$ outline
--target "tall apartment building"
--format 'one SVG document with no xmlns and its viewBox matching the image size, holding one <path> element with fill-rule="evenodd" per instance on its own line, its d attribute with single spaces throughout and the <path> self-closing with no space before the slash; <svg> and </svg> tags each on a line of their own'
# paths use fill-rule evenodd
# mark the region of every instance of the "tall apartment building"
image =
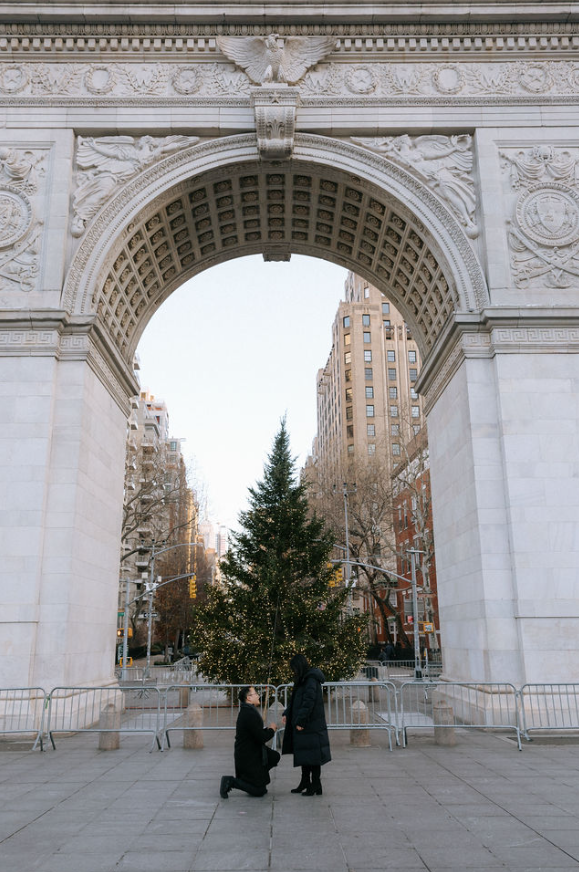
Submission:
<svg viewBox="0 0 579 872">
<path fill-rule="evenodd" d="M 408 459 L 408 446 L 426 440 L 422 401 L 415 388 L 420 366 L 419 350 L 401 314 L 384 297 L 380 291 L 351 272 L 346 279 L 344 299 L 340 304 L 332 328 L 332 346 L 326 365 L 317 373 L 317 412 L 318 430 L 305 473 L 310 478 L 312 466 L 316 468 L 316 474 L 327 481 L 333 475 L 340 494 L 345 481 L 347 489 L 356 477 L 356 469 L 368 468 L 367 461 L 376 461 L 374 468 L 393 493 L 400 493 L 398 478 Z M 407 585 L 400 583 L 398 591 L 383 592 L 401 617 L 400 627 L 389 620 L 388 625 L 395 638 L 404 630 L 408 636 L 413 630 L 405 597 Z M 354 601 L 354 606 L 374 614 L 374 639 L 381 643 L 387 638 L 383 615 L 371 595 L 360 594 Z M 398 529 L 394 512 L 398 507 L 393 496 L 388 518 L 380 520 L 392 545 L 397 548 Z M 379 566 L 401 574 L 401 564 L 392 550 L 382 548 Z"/>
<path fill-rule="evenodd" d="M 128 423 L 120 571 L 119 608 L 119 629 L 123 623 L 123 614 L 127 600 L 127 582 L 129 583 L 128 601 L 132 602 L 144 594 L 150 570 L 151 543 L 155 540 L 157 551 L 163 547 L 162 543 L 171 535 L 171 544 L 193 542 L 197 534 L 197 512 L 193 493 L 187 483 L 186 468 L 181 448 L 181 441 L 171 436 L 168 410 L 166 404 L 147 391 L 143 391 L 132 399 L 132 408 Z M 142 605 L 138 602 L 129 608 L 131 619 L 131 639 L 139 629 L 139 615 L 143 615 Z M 192 572 L 196 556 L 195 549 L 189 549 L 184 545 L 180 562 L 187 572 Z M 163 570 L 163 562 L 160 557 L 155 566 L 155 575 Z"/>
<path fill-rule="evenodd" d="M 332 348 L 325 367 L 317 372 L 317 413 L 318 433 L 313 448 L 314 462 L 329 468 L 343 466 L 348 459 L 360 459 L 382 452 L 390 471 L 400 462 L 403 447 L 423 426 L 422 402 L 415 389 L 419 368 L 419 353 L 401 314 L 386 300 L 379 290 L 351 272 L 345 284 L 345 299 L 340 304 L 332 328 Z"/>
</svg>

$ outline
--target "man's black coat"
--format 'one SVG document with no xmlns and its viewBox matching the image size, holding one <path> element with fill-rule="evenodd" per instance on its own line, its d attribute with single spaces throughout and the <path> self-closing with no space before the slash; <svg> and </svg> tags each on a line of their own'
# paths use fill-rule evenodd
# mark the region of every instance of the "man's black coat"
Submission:
<svg viewBox="0 0 579 872">
<path fill-rule="evenodd" d="M 263 721 L 258 709 L 254 706 L 247 703 L 241 703 L 237 720 L 234 750 L 235 771 L 236 777 L 257 786 L 264 786 L 270 783 L 269 769 L 276 765 L 280 755 L 266 747 L 265 743 L 269 741 L 274 735 L 274 730 L 264 727 Z"/>
</svg>

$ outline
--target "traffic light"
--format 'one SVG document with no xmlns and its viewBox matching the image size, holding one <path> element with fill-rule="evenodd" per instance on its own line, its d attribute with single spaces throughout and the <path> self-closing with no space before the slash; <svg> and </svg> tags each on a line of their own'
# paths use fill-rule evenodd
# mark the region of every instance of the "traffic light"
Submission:
<svg viewBox="0 0 579 872">
<path fill-rule="evenodd" d="M 340 565 L 339 567 L 335 567 L 333 572 L 329 580 L 329 587 L 340 586 L 343 582 L 343 569 Z M 333 568 L 334 564 L 328 563 L 328 568 Z"/>
<path fill-rule="evenodd" d="M 197 595 L 197 591 L 196 574 L 193 574 L 189 580 L 189 595 L 190 599 L 196 599 Z"/>
</svg>

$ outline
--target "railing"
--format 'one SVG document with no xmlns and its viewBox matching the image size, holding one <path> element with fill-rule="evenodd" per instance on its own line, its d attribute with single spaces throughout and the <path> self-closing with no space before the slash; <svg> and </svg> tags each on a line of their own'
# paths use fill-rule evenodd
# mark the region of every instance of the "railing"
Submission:
<svg viewBox="0 0 579 872">
<path fill-rule="evenodd" d="M 175 731 L 197 731 L 234 730 L 239 709 L 238 694 L 243 685 L 193 684 L 177 684 L 166 688 L 163 715 L 163 724 L 162 729 L 163 743 L 170 747 L 169 733 Z M 275 703 L 276 695 L 276 688 L 270 685 L 254 685 L 262 700 L 262 705 L 268 702 Z M 202 724 L 191 724 L 184 714 L 192 703 L 198 706 L 202 716 Z M 262 707 L 262 715 L 266 716 L 266 712 Z"/>
<path fill-rule="evenodd" d="M 515 733 L 520 751 L 522 734 L 528 741 L 533 731 L 579 731 L 579 684 L 526 684 L 519 690 L 511 683 L 454 682 L 431 680 L 411 681 L 394 677 L 390 680 L 360 680 L 326 683 L 323 687 L 327 723 L 330 730 L 385 730 L 392 750 L 392 738 L 406 746 L 409 729 L 479 729 L 508 730 Z M 165 687 L 145 683 L 127 686 L 87 687 L 56 687 L 48 694 L 41 688 L 0 688 L 0 735 L 27 734 L 34 739 L 33 748 L 44 749 L 46 736 L 55 748 L 55 734 L 83 732 L 131 734 L 148 733 L 152 735 L 151 748 L 170 746 L 170 733 L 177 730 L 192 731 L 234 730 L 238 710 L 237 693 L 240 685 L 220 685 L 184 680 L 187 672 L 179 672 L 178 680 Z M 292 685 L 258 685 L 264 706 L 273 709 L 268 717 L 279 722 L 280 710 L 286 707 Z M 192 703 L 196 704 L 197 720 L 185 716 Z"/>
<path fill-rule="evenodd" d="M 55 747 L 54 734 L 59 733 L 95 732 L 102 733 L 152 733 L 151 751 L 156 745 L 162 750 L 159 734 L 162 721 L 162 694 L 158 687 L 151 686 L 119 687 L 114 685 L 106 687 L 59 687 L 52 690 L 49 696 L 48 716 L 46 731 L 54 749 Z"/>
<path fill-rule="evenodd" d="M 355 681 L 326 682 L 322 687 L 327 726 L 329 730 L 383 730 L 387 732 L 390 750 L 392 750 L 392 735 L 398 745 L 398 737 L 396 713 L 396 687 L 390 682 Z M 282 685 L 277 688 L 277 696 L 280 703 L 285 709 L 293 685 Z"/>
<path fill-rule="evenodd" d="M 530 731 L 557 731 L 579 730 L 579 684 L 554 683 L 552 684 L 527 684 L 522 687 L 519 693 L 520 703 L 521 729 L 526 739 L 530 741 Z"/>
<path fill-rule="evenodd" d="M 45 690 L 38 687 L 24 688 L 0 689 L 0 735 L 24 734 L 34 736 L 33 750 L 38 746 L 43 750 L 43 741 L 44 721 L 47 697 Z"/>
<path fill-rule="evenodd" d="M 407 745 L 407 728 L 449 729 L 459 727 L 463 729 L 497 729 L 512 730 L 516 733 L 518 748 L 522 750 L 520 735 L 518 692 L 512 684 L 504 683 L 404 682 L 398 690 L 398 701 L 399 727 L 402 733 L 403 745 Z M 442 707 L 436 711 L 437 704 Z"/>
</svg>

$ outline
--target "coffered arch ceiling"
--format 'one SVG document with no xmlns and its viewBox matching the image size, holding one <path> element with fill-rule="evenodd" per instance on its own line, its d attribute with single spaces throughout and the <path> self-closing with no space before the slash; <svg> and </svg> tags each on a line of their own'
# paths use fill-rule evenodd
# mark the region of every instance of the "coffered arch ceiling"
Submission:
<svg viewBox="0 0 579 872">
<path fill-rule="evenodd" d="M 410 183 L 405 200 L 358 173 L 376 158 L 350 146 L 357 158 L 356 174 L 339 166 L 340 160 L 315 161 L 303 154 L 275 165 L 262 164 L 257 157 L 210 168 L 168 187 L 136 209 L 119 234 L 115 234 L 101 260 L 90 291 L 85 281 L 84 295 L 77 281 L 76 310 L 95 312 L 125 361 L 130 362 L 145 326 L 163 301 L 187 279 L 221 261 L 262 252 L 266 260 L 287 260 L 292 253 L 320 257 L 351 269 L 381 289 L 404 314 L 425 357 L 453 312 L 477 309 L 484 298 L 484 282 L 473 253 L 456 222 L 432 195 Z M 396 185 L 409 181 L 403 171 L 380 162 L 382 172 L 397 175 Z M 105 214 L 91 235 L 106 233 L 108 220 Z M 423 194 L 422 216 L 408 206 L 412 198 L 418 202 Z M 75 263 L 68 281 L 79 275 L 79 263 Z"/>
</svg>

